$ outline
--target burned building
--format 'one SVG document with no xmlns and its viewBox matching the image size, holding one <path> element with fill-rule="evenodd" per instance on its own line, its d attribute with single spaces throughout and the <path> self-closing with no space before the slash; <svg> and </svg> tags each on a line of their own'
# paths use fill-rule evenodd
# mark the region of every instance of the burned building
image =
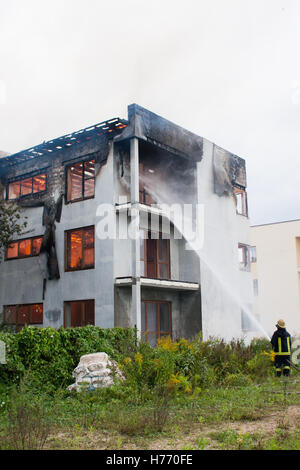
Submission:
<svg viewBox="0 0 300 470">
<path fill-rule="evenodd" d="M 190 338 L 202 331 L 204 337 L 219 336 L 227 339 L 253 333 L 249 318 L 252 302 L 252 282 L 249 270 L 249 227 L 247 207 L 245 161 L 210 142 L 133 103 L 128 108 L 128 119 L 115 118 L 0 159 L 0 173 L 3 198 L 19 204 L 28 224 L 26 232 L 20 239 L 13 239 L 0 266 L 0 305 L 6 321 L 15 324 L 18 329 L 27 324 L 58 328 L 91 324 L 105 328 L 116 326 L 136 326 L 140 335 L 153 345 L 163 336 Z M 186 229 L 188 224 L 195 238 L 189 238 Z"/>
</svg>

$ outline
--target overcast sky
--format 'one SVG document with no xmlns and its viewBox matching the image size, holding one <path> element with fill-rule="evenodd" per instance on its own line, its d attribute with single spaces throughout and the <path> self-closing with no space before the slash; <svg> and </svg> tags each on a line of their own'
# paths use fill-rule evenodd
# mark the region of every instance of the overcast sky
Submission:
<svg viewBox="0 0 300 470">
<path fill-rule="evenodd" d="M 300 134 L 299 130 L 300 116 L 300 0 L 107 0 L 0 0 L 0 149 L 12 153 L 113 117 L 127 117 L 127 105 L 135 102 L 200 135 L 246 159 L 248 178 L 248 192 L 251 223 L 256 224 L 300 218 Z"/>
</svg>

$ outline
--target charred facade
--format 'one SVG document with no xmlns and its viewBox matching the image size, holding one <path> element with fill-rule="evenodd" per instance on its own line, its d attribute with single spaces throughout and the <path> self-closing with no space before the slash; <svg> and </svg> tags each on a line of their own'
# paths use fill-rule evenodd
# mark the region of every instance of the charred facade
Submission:
<svg viewBox="0 0 300 470">
<path fill-rule="evenodd" d="M 0 303 L 6 320 L 16 324 L 17 329 L 26 324 L 58 327 L 81 326 L 91 323 L 104 328 L 116 326 L 136 326 L 145 339 L 154 345 L 161 336 L 184 337 L 189 338 L 202 331 L 204 336 L 214 335 L 228 337 L 243 335 L 241 318 L 243 307 L 252 303 L 251 276 L 247 268 L 241 267 L 239 245 L 248 247 L 249 241 L 247 210 L 245 161 L 202 138 L 135 104 L 128 106 L 128 120 L 116 118 L 0 159 L 0 173 L 3 199 L 19 203 L 28 222 L 28 232 L 19 240 L 13 240 L 0 267 Z M 159 204 L 203 205 L 205 213 L 203 221 L 204 242 L 200 256 L 191 249 L 187 250 L 185 236 L 179 237 L 176 226 L 160 208 Z M 103 208 L 107 205 L 113 207 L 117 236 L 98 235 L 105 224 Z M 226 289 L 220 288 L 219 275 L 229 281 L 229 288 L 238 289 L 241 301 L 233 301 Z M 144 235 L 138 240 L 123 236 L 130 226 Z M 42 238 L 38 249 L 36 240 Z"/>
</svg>

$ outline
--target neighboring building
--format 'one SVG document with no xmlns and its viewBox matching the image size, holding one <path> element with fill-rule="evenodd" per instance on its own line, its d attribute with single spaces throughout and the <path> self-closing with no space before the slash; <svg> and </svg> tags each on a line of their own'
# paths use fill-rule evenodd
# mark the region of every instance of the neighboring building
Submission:
<svg viewBox="0 0 300 470">
<path fill-rule="evenodd" d="M 0 159 L 0 170 L 3 197 L 19 203 L 24 209 L 30 233 L 12 242 L 0 267 L 0 306 L 4 311 L 5 319 L 20 328 L 25 324 L 59 327 L 92 324 L 106 328 L 116 326 L 137 326 L 139 332 L 153 345 L 159 337 L 170 334 L 174 339 L 181 337 L 190 338 L 202 331 L 203 337 L 218 336 L 228 339 L 253 333 L 244 312 L 252 307 L 252 283 L 248 253 L 250 233 L 247 209 L 245 161 L 210 142 L 133 103 L 128 108 L 128 120 L 115 118 Z M 197 240 L 204 236 L 204 243 L 199 255 L 187 248 L 174 219 L 154 203 L 177 204 L 183 210 L 185 204 L 204 209 Z M 143 232 L 144 238 L 135 240 L 127 236 L 128 229 L 133 233 Z M 116 234 L 109 223 L 116 221 Z M 152 236 L 149 232 L 150 219 Z"/>
<path fill-rule="evenodd" d="M 251 226 L 251 270 L 253 275 L 254 297 L 254 313 L 259 316 L 262 325 L 270 335 L 275 329 L 275 325 L 278 319 L 282 318 L 286 321 L 287 328 L 290 333 L 295 335 L 300 333 L 300 220 L 293 220 L 291 221 Z"/>
</svg>

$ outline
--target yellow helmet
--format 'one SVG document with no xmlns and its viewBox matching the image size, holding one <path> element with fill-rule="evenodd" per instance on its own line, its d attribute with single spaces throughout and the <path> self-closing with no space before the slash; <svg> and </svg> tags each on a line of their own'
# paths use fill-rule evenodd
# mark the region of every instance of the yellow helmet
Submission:
<svg viewBox="0 0 300 470">
<path fill-rule="evenodd" d="M 280 319 L 280 321 L 279 319 L 276 325 L 277 326 L 282 327 L 280 328 L 285 328 L 285 324 L 284 320 Z"/>
</svg>

